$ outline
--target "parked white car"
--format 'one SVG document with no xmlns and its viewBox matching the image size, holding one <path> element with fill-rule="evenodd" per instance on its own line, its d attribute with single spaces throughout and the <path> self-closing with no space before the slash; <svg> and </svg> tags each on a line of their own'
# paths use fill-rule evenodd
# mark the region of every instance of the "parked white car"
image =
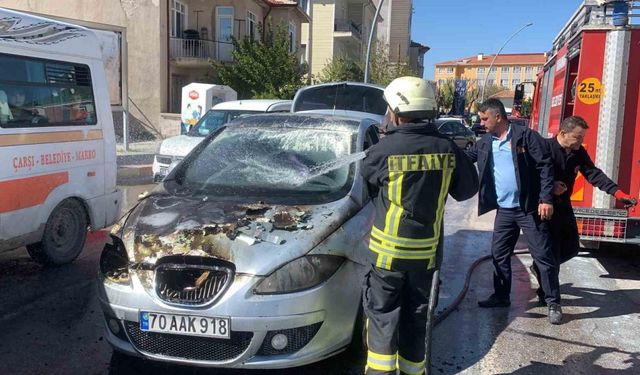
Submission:
<svg viewBox="0 0 640 375">
<path fill-rule="evenodd" d="M 223 102 L 212 107 L 190 130 L 187 134 L 164 139 L 155 155 L 152 169 L 153 173 L 154 181 L 160 181 L 167 175 L 171 164 L 181 160 L 208 135 L 218 129 L 225 124 L 243 115 L 254 114 L 269 112 L 290 112 L 292 101 L 288 100 L 270 99 L 256 99 L 254 100 L 243 100 Z"/>
</svg>

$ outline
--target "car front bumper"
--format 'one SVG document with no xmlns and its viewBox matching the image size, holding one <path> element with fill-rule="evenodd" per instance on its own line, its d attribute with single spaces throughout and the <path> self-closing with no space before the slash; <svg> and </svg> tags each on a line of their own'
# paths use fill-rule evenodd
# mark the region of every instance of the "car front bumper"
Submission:
<svg viewBox="0 0 640 375">
<path fill-rule="evenodd" d="M 116 350 L 129 354 L 156 360 L 196 366 L 215 367 L 276 369 L 300 366 L 321 360 L 340 352 L 350 343 L 356 317 L 360 303 L 360 283 L 365 268 L 347 260 L 328 281 L 308 290 L 294 293 L 275 295 L 254 295 L 252 289 L 262 277 L 237 274 L 232 285 L 218 301 L 209 307 L 201 308 L 178 307 L 166 304 L 151 291 L 145 290 L 137 278 L 132 277 L 132 286 L 121 286 L 103 280 L 99 284 L 99 297 L 105 315 L 106 337 Z M 211 317 L 229 317 L 231 321 L 231 339 L 212 339 L 172 334 L 148 334 L 139 330 L 139 311 L 145 311 Z M 289 352 L 273 350 L 270 345 L 270 338 L 279 332 L 289 338 Z M 188 353 L 192 350 L 190 346 L 206 353 L 196 358 L 185 358 L 191 355 L 176 355 L 177 345 L 186 346 L 182 351 Z M 120 329 L 118 335 L 107 324 L 112 318 L 118 323 Z M 208 358 L 209 353 L 216 353 Z"/>
</svg>

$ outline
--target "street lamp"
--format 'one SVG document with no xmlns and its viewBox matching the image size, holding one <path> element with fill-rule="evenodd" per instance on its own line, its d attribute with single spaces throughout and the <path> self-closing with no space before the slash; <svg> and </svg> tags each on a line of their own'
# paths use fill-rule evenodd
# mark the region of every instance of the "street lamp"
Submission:
<svg viewBox="0 0 640 375">
<path fill-rule="evenodd" d="M 364 83 L 368 83 L 369 79 L 369 65 L 371 50 L 372 43 L 375 30 L 377 22 L 380 12 L 384 0 L 380 0 L 373 19 L 371 27 L 367 46 L 367 50 L 365 60 Z"/>
<path fill-rule="evenodd" d="M 482 87 L 481 95 L 480 99 L 480 103 L 484 102 L 484 97 L 485 89 L 488 77 L 489 74 L 497 57 L 503 49 L 508 43 L 510 41 L 519 33 L 526 28 L 533 25 L 533 23 L 528 23 L 519 29 L 506 40 L 495 55 L 485 75 Z"/>
</svg>

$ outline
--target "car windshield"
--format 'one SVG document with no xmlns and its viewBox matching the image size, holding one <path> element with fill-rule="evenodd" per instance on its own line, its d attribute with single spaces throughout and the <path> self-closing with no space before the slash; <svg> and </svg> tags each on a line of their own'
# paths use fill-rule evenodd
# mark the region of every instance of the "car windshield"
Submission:
<svg viewBox="0 0 640 375">
<path fill-rule="evenodd" d="M 372 113 L 383 116 L 386 115 L 387 105 L 383 98 L 383 90 L 378 87 L 348 84 L 340 84 L 325 86 L 313 87 L 302 89 L 295 99 L 293 112 L 297 112 L 311 110 L 345 110 Z"/>
<path fill-rule="evenodd" d="M 263 113 L 262 111 L 248 110 L 221 110 L 211 109 L 200 119 L 188 133 L 189 136 L 201 137 L 205 137 L 221 127 L 225 124 L 241 116 L 245 115 Z"/>
<path fill-rule="evenodd" d="M 353 128 L 336 126 L 317 127 L 280 125 L 270 126 L 248 126 L 237 123 L 233 126 L 224 128 L 216 135 L 197 148 L 193 154 L 185 160 L 177 174 L 176 182 L 184 188 L 207 195 L 245 197 L 250 197 L 268 201 L 285 198 L 286 202 L 298 204 L 318 204 L 336 200 L 346 195 L 351 187 L 355 168 L 353 163 L 348 161 L 355 146 L 355 134 Z"/>
</svg>

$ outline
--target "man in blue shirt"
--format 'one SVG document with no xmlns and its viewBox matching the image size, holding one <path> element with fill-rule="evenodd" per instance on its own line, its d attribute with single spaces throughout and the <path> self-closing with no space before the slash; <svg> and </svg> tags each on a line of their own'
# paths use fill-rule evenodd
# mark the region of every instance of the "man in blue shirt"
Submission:
<svg viewBox="0 0 640 375">
<path fill-rule="evenodd" d="M 559 267 L 552 251 L 549 222 L 553 214 L 553 166 L 548 148 L 540 135 L 528 128 L 509 123 L 503 104 L 498 99 L 489 99 L 480 105 L 479 116 L 488 131 L 467 154 L 472 163 L 477 161 L 480 181 L 479 196 L 479 216 L 497 208 L 492 245 L 494 293 L 487 299 L 478 302 L 480 307 L 505 307 L 510 305 L 511 271 L 510 257 L 522 230 L 526 238 L 530 252 L 540 272 L 540 279 L 545 296 L 545 300 L 549 307 L 549 319 L 552 324 L 560 324 L 562 317 L 559 286 Z"/>
</svg>

